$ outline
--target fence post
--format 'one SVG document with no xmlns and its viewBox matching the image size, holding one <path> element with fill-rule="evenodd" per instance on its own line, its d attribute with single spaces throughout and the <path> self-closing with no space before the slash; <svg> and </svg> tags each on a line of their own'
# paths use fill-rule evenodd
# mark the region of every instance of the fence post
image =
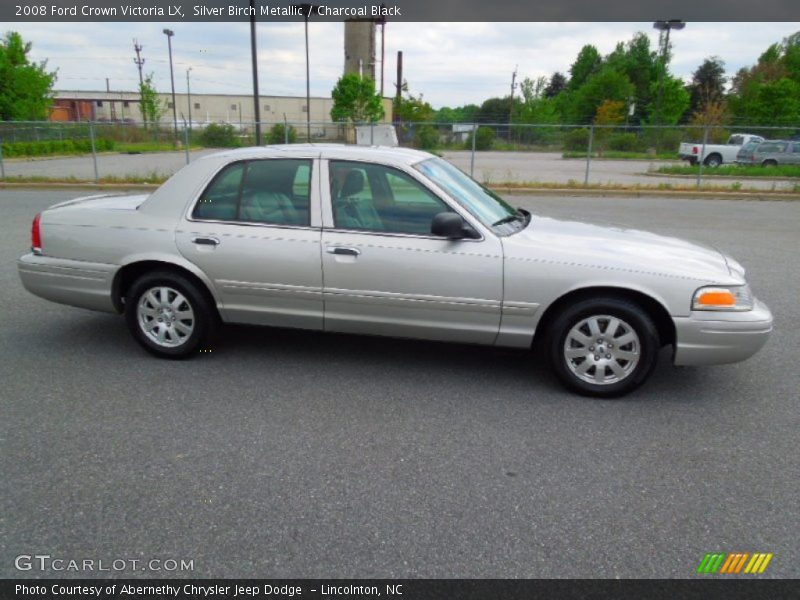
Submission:
<svg viewBox="0 0 800 600">
<path fill-rule="evenodd" d="M 5 179 L 5 171 L 3 159 L 2 144 L 2 142 L 0 142 L 0 178 Z"/>
<path fill-rule="evenodd" d="M 587 157 L 585 175 L 584 185 L 588 187 L 589 180 L 590 168 L 592 152 L 594 132 L 594 125 L 591 125 L 589 131 L 589 136 L 587 152 Z"/>
<path fill-rule="evenodd" d="M 187 166 L 190 162 L 189 141 L 189 128 L 188 130 L 185 120 L 184 122 L 184 140 L 185 152 L 186 162 Z"/>
<path fill-rule="evenodd" d="M 287 146 L 289 143 L 289 131 L 287 119 L 285 113 L 284 114 L 284 142 Z"/>
<path fill-rule="evenodd" d="M 696 183 L 697 188 L 701 187 L 706 147 L 708 139 L 708 125 L 706 124 L 704 128 L 703 141 L 701 152 L 699 159 L 699 166 L 697 178 Z"/>
<path fill-rule="evenodd" d="M 374 122 L 370 121 L 370 146 L 374 146 Z"/>
<path fill-rule="evenodd" d="M 94 123 L 91 121 L 89 121 L 89 132 L 92 154 L 93 160 L 94 174 L 94 178 L 95 182 L 99 182 L 99 175 L 97 159 L 96 147 L 95 140 Z"/>
<path fill-rule="evenodd" d="M 472 136 L 471 152 L 470 169 L 470 177 L 474 179 L 474 167 L 476 147 L 477 128 L 477 124 L 473 123 Z"/>
</svg>

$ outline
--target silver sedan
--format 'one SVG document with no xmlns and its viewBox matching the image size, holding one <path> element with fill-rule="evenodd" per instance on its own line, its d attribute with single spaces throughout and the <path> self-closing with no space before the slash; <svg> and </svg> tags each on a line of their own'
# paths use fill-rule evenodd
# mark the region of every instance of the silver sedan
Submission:
<svg viewBox="0 0 800 600">
<path fill-rule="evenodd" d="M 740 264 L 715 249 L 650 233 L 539 217 L 513 207 L 444 160 L 416 150 L 329 145 L 290 145 L 236 150 L 206 156 L 188 165 L 150 195 L 84 197 L 53 206 L 34 217 L 31 252 L 19 258 L 19 271 L 24 287 L 38 296 L 68 305 L 123 314 L 134 338 L 148 351 L 161 357 L 184 358 L 208 348 L 218 323 L 239 323 L 482 344 L 528 349 L 541 345 L 560 379 L 578 393 L 604 397 L 623 395 L 643 383 L 654 368 L 660 347 L 672 346 L 675 365 L 703 365 L 742 361 L 761 349 L 773 328 L 770 310 L 752 295 Z"/>
</svg>

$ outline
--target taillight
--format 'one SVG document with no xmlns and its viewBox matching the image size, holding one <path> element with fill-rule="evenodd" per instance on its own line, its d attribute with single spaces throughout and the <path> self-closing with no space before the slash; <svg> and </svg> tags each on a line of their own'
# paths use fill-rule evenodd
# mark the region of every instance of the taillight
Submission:
<svg viewBox="0 0 800 600">
<path fill-rule="evenodd" d="M 40 221 L 41 215 L 39 212 L 34 218 L 32 223 L 31 240 L 31 250 L 36 254 L 41 254 L 42 250 L 40 227 Z"/>
<path fill-rule="evenodd" d="M 693 146 L 692 149 L 692 153 L 695 154 L 699 154 L 699 150 L 697 146 Z"/>
</svg>

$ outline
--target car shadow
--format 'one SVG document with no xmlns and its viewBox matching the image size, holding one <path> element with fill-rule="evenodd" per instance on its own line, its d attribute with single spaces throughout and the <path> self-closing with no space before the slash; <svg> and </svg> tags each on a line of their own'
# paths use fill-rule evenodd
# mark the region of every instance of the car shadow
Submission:
<svg viewBox="0 0 800 600">
<path fill-rule="evenodd" d="M 379 377 L 383 372 L 405 378 L 449 378 L 455 386 L 479 379 L 482 386 L 541 397 L 580 398 L 562 386 L 550 369 L 541 351 L 363 335 L 356 335 L 240 325 L 223 325 L 209 347 L 201 349 L 196 357 L 178 364 L 190 365 L 215 361 L 224 370 L 226 364 L 236 365 L 238 372 L 257 372 L 271 361 L 305 371 L 311 376 L 324 378 L 327 368 L 335 367 L 335 372 Z M 41 332 L 48 337 L 47 348 L 79 350 L 83 360 L 91 360 L 138 365 L 152 358 L 129 336 L 121 317 L 87 312 L 78 317 L 61 319 L 50 314 L 51 325 Z M 671 364 L 671 348 L 665 348 L 649 381 L 641 388 L 626 396 L 612 401 L 645 402 L 658 398 L 658 402 L 691 403 L 701 402 L 713 395 L 697 392 L 708 385 L 709 369 L 677 368 Z"/>
</svg>

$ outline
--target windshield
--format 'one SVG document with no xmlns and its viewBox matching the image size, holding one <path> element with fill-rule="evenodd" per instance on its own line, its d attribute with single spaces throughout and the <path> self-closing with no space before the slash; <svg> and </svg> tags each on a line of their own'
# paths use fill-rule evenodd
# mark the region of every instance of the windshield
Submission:
<svg viewBox="0 0 800 600">
<path fill-rule="evenodd" d="M 416 164 L 415 168 L 448 193 L 486 226 L 493 227 L 512 222 L 525 222 L 525 216 L 511 206 L 501 198 L 469 177 L 457 168 L 441 158 L 431 158 Z"/>
</svg>

